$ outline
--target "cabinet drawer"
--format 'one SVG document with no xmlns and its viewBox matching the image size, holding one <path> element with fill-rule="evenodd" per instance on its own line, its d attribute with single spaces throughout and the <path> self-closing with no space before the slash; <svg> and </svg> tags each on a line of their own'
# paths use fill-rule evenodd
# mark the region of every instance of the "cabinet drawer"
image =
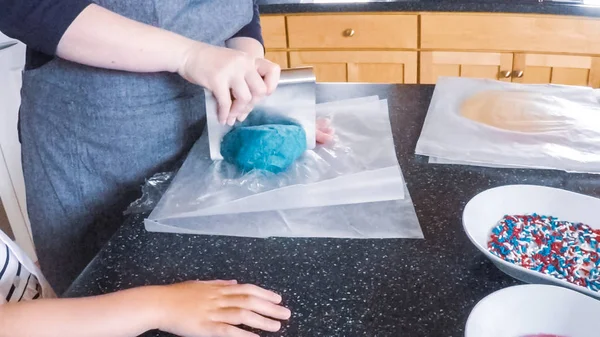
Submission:
<svg viewBox="0 0 600 337">
<path fill-rule="evenodd" d="M 417 15 L 375 15 L 361 14 L 359 15 L 325 15 L 291 16 L 287 18 L 288 25 L 289 43 L 291 48 L 417 48 Z"/>
<path fill-rule="evenodd" d="M 595 19 L 529 15 L 477 14 L 427 14 L 421 16 L 421 47 L 425 49 L 478 50 L 552 52 L 562 53 L 567 52 L 581 54 L 600 54 L 600 20 Z"/>
<path fill-rule="evenodd" d="M 286 35 L 285 16 L 260 16 L 261 24 L 264 42 L 265 42 L 265 47 L 269 49 L 274 48 L 287 48 Z"/>
</svg>

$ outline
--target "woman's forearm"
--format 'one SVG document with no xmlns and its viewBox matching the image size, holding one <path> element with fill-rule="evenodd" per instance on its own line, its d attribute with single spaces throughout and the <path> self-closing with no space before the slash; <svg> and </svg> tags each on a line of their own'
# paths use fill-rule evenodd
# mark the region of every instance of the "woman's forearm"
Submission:
<svg viewBox="0 0 600 337">
<path fill-rule="evenodd" d="M 127 337 L 140 335 L 146 331 L 156 328 L 160 319 L 158 297 L 154 295 L 155 287 L 144 287 L 100 296 L 76 299 L 47 299 L 7 304 L 0 306 L 0 337 L 28 336 L 43 337 L 77 337 L 81 336 L 96 337 Z"/>
<path fill-rule="evenodd" d="M 136 72 L 158 72 L 163 71 L 176 72 L 185 60 L 185 55 L 193 45 L 199 43 L 174 33 L 129 19 L 96 5 L 92 4 L 85 9 L 73 22 L 66 31 L 59 43 L 57 49 L 57 55 L 64 59 L 95 67 Z"/>
<path fill-rule="evenodd" d="M 58 45 L 56 54 L 62 58 L 89 66 L 134 72 L 175 72 L 190 82 L 201 86 L 212 92 L 218 101 L 219 121 L 233 125 L 236 119 L 242 120 L 251 110 L 253 105 L 276 88 L 279 77 L 280 67 L 263 59 L 264 51 L 261 43 L 255 39 L 244 37 L 235 37 L 226 42 L 229 48 L 223 48 L 192 40 L 171 32 L 131 20 L 93 4 L 85 8 L 71 24 L 63 35 Z"/>
</svg>

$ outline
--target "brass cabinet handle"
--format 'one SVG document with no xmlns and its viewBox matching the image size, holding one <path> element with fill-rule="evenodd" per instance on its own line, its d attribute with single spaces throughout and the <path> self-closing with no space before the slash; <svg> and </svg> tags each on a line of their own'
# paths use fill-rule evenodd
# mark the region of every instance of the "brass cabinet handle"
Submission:
<svg viewBox="0 0 600 337">
<path fill-rule="evenodd" d="M 350 28 L 348 29 L 346 29 L 343 33 L 344 36 L 347 37 L 351 37 L 355 35 L 355 30 Z"/>
<path fill-rule="evenodd" d="M 522 78 L 524 74 L 525 73 L 521 70 L 516 70 L 512 72 L 511 77 L 516 78 L 514 77 L 518 78 Z"/>
<path fill-rule="evenodd" d="M 511 71 L 500 71 L 500 76 L 504 78 L 510 78 L 512 73 Z"/>
</svg>

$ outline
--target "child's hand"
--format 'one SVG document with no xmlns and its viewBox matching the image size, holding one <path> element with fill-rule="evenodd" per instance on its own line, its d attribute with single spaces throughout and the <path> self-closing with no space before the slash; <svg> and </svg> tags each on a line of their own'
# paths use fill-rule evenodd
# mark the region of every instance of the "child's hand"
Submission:
<svg viewBox="0 0 600 337">
<path fill-rule="evenodd" d="M 321 144 L 325 144 L 333 140 L 333 138 L 335 131 L 330 125 L 330 119 L 321 118 L 316 120 L 316 139 L 317 143 Z"/>
<path fill-rule="evenodd" d="M 279 305 L 282 300 L 281 296 L 272 292 L 250 284 L 239 284 L 235 281 L 191 281 L 173 285 L 157 288 L 158 303 L 162 318 L 159 322 L 158 329 L 171 333 L 187 337 L 202 337 L 206 336 L 223 337 L 258 337 L 257 335 L 241 329 L 235 326 L 242 325 L 261 330 L 275 332 L 281 328 L 281 324 L 278 320 L 284 320 L 289 318 L 291 314 L 289 310 Z"/>
</svg>

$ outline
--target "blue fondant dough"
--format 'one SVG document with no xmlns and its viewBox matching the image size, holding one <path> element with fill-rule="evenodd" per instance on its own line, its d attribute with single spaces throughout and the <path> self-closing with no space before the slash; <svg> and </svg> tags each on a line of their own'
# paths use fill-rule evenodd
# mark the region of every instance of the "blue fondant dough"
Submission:
<svg viewBox="0 0 600 337">
<path fill-rule="evenodd" d="M 306 135 L 304 129 L 296 123 L 284 117 L 262 111 L 253 111 L 245 122 L 234 127 L 223 139 L 221 145 L 221 153 L 224 159 L 244 171 L 263 170 L 275 173 L 283 172 L 295 161 L 299 158 L 306 149 Z"/>
</svg>

